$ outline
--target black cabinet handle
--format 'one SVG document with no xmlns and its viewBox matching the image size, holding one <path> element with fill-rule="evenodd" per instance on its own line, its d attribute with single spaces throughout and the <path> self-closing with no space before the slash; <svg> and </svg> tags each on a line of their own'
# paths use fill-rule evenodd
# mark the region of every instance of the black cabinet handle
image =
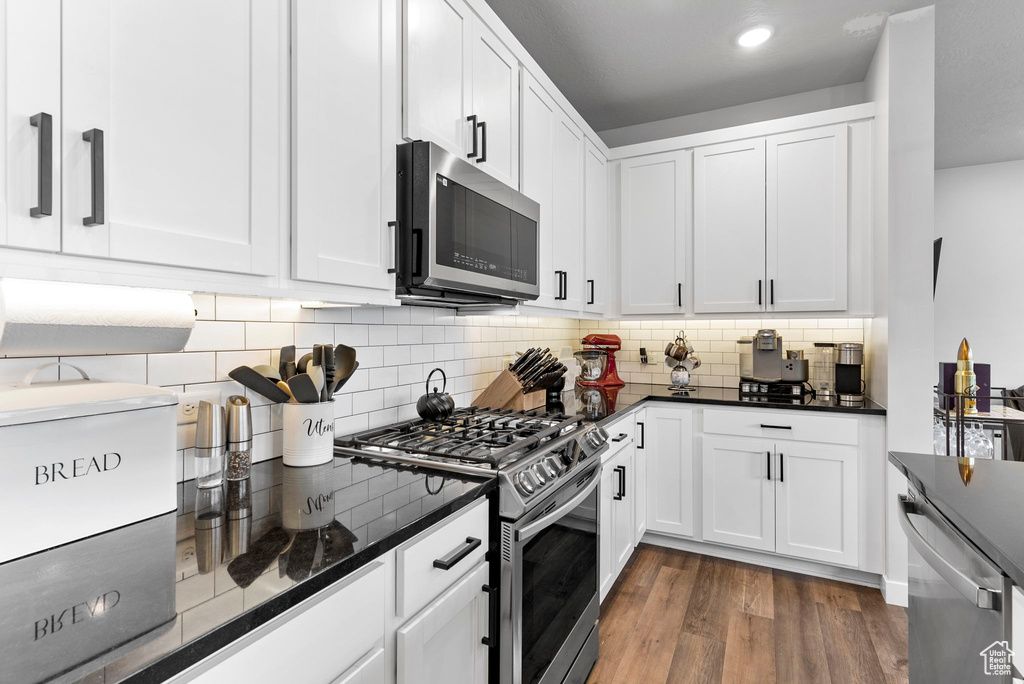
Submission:
<svg viewBox="0 0 1024 684">
<path fill-rule="evenodd" d="M 764 424 L 760 424 L 760 427 L 764 429 L 792 430 L 791 426 L 780 425 Z"/>
<path fill-rule="evenodd" d="M 474 158 L 478 156 L 478 146 L 477 133 L 478 127 L 477 120 L 477 116 L 474 114 L 468 116 L 466 120 L 471 123 L 472 137 L 472 148 L 471 152 L 467 154 L 467 158 Z"/>
<path fill-rule="evenodd" d="M 774 279 L 770 279 L 770 303 L 773 307 L 774 305 Z"/>
<path fill-rule="evenodd" d="M 779 456 L 780 456 L 779 472 L 780 478 L 780 482 L 784 482 L 784 454 L 780 452 Z"/>
<path fill-rule="evenodd" d="M 637 449 L 645 449 L 645 427 L 643 422 L 637 422 L 636 425 L 638 426 L 640 433 L 640 437 Z"/>
<path fill-rule="evenodd" d="M 568 297 L 568 274 L 567 270 L 562 272 L 563 286 L 563 290 L 562 299 L 567 301 Z"/>
<path fill-rule="evenodd" d="M 771 481 L 771 450 L 766 452 L 767 476 L 767 480 Z"/>
<path fill-rule="evenodd" d="M 610 441 L 616 442 L 620 442 L 629 436 L 625 433 L 621 433 L 614 437 Z"/>
<path fill-rule="evenodd" d="M 482 585 L 482 591 L 488 594 L 489 609 L 488 616 L 488 636 L 481 638 L 481 643 L 492 649 L 498 647 L 499 641 L 496 637 L 498 633 L 499 604 L 498 606 L 499 593 L 497 588 L 489 585 Z"/>
<path fill-rule="evenodd" d="M 90 164 L 92 180 L 91 197 L 91 215 L 83 219 L 83 226 L 103 225 L 105 221 L 104 194 L 104 132 L 100 129 L 94 128 L 82 133 L 82 140 L 91 143 L 91 149 Z"/>
<path fill-rule="evenodd" d="M 467 537 L 464 545 L 454 550 L 444 557 L 433 561 L 433 567 L 446 571 L 451 569 L 470 554 L 476 549 L 481 546 L 481 540 L 477 538 Z"/>
<path fill-rule="evenodd" d="M 562 280 L 561 275 L 563 271 L 557 270 L 555 272 L 556 276 L 557 286 L 557 293 L 554 300 L 558 301 L 562 300 Z"/>
<path fill-rule="evenodd" d="M 623 499 L 626 497 L 626 467 L 621 465 L 620 478 L 620 498 Z"/>
<path fill-rule="evenodd" d="M 678 306 L 681 307 L 683 306 L 682 297 L 682 282 L 677 283 L 677 296 Z"/>
<path fill-rule="evenodd" d="M 758 305 L 761 306 L 763 305 L 763 280 L 759 278 L 758 283 Z"/>
<path fill-rule="evenodd" d="M 476 161 L 477 164 L 487 162 L 487 137 L 486 122 L 481 120 L 477 125 L 481 132 L 482 143 L 481 144 L 481 152 L 480 156 Z"/>
<path fill-rule="evenodd" d="M 52 215 L 53 173 L 53 143 L 52 116 L 44 111 L 30 117 L 30 124 L 39 129 L 38 142 L 38 199 L 39 205 L 30 209 L 30 216 L 36 218 Z"/>
<path fill-rule="evenodd" d="M 394 228 L 394 266 L 386 271 L 390 274 L 398 273 L 399 254 L 398 251 L 398 240 L 399 222 L 396 220 L 387 222 L 387 228 Z"/>
<path fill-rule="evenodd" d="M 596 302 L 594 301 L 595 297 L 595 281 L 592 279 L 590 279 L 587 281 L 589 285 L 590 291 L 589 301 L 587 303 L 588 305 L 592 305 Z"/>
<path fill-rule="evenodd" d="M 616 466 L 613 471 L 618 475 L 617 490 L 613 497 L 614 500 L 622 500 L 624 497 L 624 466 Z"/>
</svg>

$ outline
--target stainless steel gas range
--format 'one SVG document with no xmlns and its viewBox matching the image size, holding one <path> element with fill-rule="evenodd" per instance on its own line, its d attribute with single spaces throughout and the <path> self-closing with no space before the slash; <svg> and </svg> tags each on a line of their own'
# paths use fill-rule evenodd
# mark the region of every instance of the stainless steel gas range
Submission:
<svg viewBox="0 0 1024 684">
<path fill-rule="evenodd" d="M 413 420 L 337 439 L 336 454 L 357 458 L 374 459 L 499 478 L 498 499 L 492 526 L 499 543 L 494 576 L 500 584 L 500 633 L 495 680 L 501 684 L 583 684 L 596 661 L 598 646 L 598 491 L 602 454 L 607 448 L 607 434 L 596 426 L 584 425 L 580 416 L 472 408 L 458 409 L 451 418 L 438 422 Z"/>
</svg>

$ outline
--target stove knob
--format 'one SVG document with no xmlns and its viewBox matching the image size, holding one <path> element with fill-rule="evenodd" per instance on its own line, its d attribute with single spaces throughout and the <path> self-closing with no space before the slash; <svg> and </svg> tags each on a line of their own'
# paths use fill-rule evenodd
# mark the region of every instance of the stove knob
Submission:
<svg viewBox="0 0 1024 684">
<path fill-rule="evenodd" d="M 521 472 L 516 479 L 516 488 L 525 496 L 530 496 L 536 491 L 536 487 L 532 479 L 531 473 L 527 472 Z"/>
<path fill-rule="evenodd" d="M 561 475 L 568 467 L 563 463 L 561 459 L 555 456 L 549 456 L 544 462 L 554 477 Z"/>
<path fill-rule="evenodd" d="M 558 470 L 554 468 L 553 464 L 549 462 L 549 459 L 545 459 L 536 465 L 544 474 L 548 479 L 553 481 L 559 475 Z"/>
<path fill-rule="evenodd" d="M 549 478 L 541 464 L 538 463 L 533 466 L 530 471 L 540 486 L 544 486 L 548 481 Z"/>
</svg>

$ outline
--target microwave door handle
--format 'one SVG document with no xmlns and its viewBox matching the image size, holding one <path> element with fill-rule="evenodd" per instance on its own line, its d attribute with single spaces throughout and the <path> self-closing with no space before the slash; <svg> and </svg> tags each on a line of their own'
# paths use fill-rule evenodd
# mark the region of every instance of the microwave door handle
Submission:
<svg viewBox="0 0 1024 684">
<path fill-rule="evenodd" d="M 932 546 L 927 541 L 910 520 L 909 514 L 917 513 L 919 502 L 905 495 L 899 495 L 898 517 L 900 525 L 906 535 L 909 542 L 928 564 L 938 574 L 960 594 L 979 608 L 987 610 L 1000 610 L 1001 592 L 983 587 L 951 564 Z"/>
<path fill-rule="evenodd" d="M 516 535 L 516 541 L 521 542 L 526 541 L 542 531 L 569 513 L 593 492 L 597 487 L 600 481 L 600 467 L 591 474 L 592 480 L 584 489 L 565 504 L 547 515 L 523 527 Z"/>
</svg>

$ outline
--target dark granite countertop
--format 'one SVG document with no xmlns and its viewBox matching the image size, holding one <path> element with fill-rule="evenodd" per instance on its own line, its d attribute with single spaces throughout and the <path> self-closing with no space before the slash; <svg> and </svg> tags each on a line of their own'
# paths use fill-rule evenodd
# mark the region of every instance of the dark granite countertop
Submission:
<svg viewBox="0 0 1024 684">
<path fill-rule="evenodd" d="M 984 459 L 974 459 L 973 474 L 965 487 L 959 471 L 958 459 L 953 457 L 897 452 L 891 452 L 888 460 L 906 476 L 916 489 L 966 537 L 995 563 L 1016 585 L 1024 585 L 1024 529 L 1018 521 L 1022 510 L 1021 496 L 1024 491 L 1024 462 Z"/>
<path fill-rule="evenodd" d="M 662 401 L 683 403 L 748 407 L 768 409 L 798 410 L 884 416 L 887 411 L 881 406 L 867 398 L 862 406 L 840 406 L 834 401 L 815 400 L 810 397 L 769 399 L 762 397 L 742 396 L 737 388 L 694 387 L 684 391 L 671 390 L 667 385 L 628 383 L 623 388 L 587 388 L 577 385 L 572 392 L 564 392 L 562 400 L 566 412 L 577 412 L 583 414 L 587 420 L 606 424 L 615 419 L 616 414 L 620 414 L 645 401 Z"/>
<path fill-rule="evenodd" d="M 250 479 L 198 491 L 193 480 L 178 485 L 178 511 L 0 565 L 0 598 L 6 608 L 0 618 L 0 682 L 157 682 L 170 678 L 495 489 L 496 480 L 338 458 L 322 467 L 288 468 L 278 459 L 253 465 Z"/>
</svg>

